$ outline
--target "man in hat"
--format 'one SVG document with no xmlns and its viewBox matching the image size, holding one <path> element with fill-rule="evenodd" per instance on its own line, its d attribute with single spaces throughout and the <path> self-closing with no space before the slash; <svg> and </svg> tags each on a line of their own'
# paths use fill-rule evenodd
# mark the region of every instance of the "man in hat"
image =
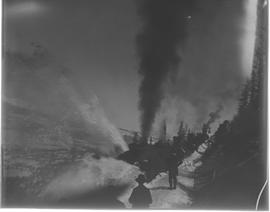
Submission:
<svg viewBox="0 0 270 212">
<path fill-rule="evenodd" d="M 143 185 L 146 181 L 146 180 L 143 174 L 141 174 L 137 177 L 136 181 L 138 182 L 138 186 L 134 188 L 129 199 L 129 201 L 132 205 L 132 208 L 148 208 L 151 203 L 152 203 L 152 199 L 151 195 L 150 190 Z"/>
</svg>

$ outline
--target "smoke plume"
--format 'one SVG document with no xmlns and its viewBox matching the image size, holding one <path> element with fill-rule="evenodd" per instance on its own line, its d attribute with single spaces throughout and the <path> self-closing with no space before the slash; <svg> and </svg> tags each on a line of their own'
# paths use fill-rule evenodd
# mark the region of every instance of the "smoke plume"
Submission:
<svg viewBox="0 0 270 212">
<path fill-rule="evenodd" d="M 164 96 L 164 92 L 163 85 L 169 75 L 175 73 L 181 59 L 178 53 L 178 49 L 181 44 L 183 44 L 187 34 L 187 26 L 189 19 L 191 10 L 193 6 L 193 0 L 172 0 L 168 1 L 160 0 L 146 0 L 140 1 L 138 13 L 143 23 L 142 30 L 137 37 L 137 50 L 139 58 L 140 67 L 139 68 L 139 74 L 143 77 L 139 91 L 140 98 L 139 103 L 139 108 L 141 111 L 141 130 L 143 137 L 148 137 L 157 112 L 161 106 L 161 102 Z"/>
<path fill-rule="evenodd" d="M 221 105 L 219 105 L 216 111 L 212 112 L 209 114 L 209 118 L 206 124 L 208 127 L 214 122 L 221 117 L 220 114 L 220 113 L 223 109 L 223 106 Z"/>
</svg>

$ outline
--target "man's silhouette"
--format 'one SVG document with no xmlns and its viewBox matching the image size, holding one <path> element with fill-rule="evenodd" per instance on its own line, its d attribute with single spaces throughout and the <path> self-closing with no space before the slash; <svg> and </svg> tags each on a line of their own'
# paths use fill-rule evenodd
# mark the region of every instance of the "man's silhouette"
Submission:
<svg viewBox="0 0 270 212">
<path fill-rule="evenodd" d="M 168 158 L 168 167 L 169 181 L 170 189 L 176 189 L 177 178 L 178 172 L 178 165 L 177 160 L 176 153 L 172 153 L 174 152 L 170 153 L 169 157 Z"/>
<path fill-rule="evenodd" d="M 144 176 L 145 175 L 140 174 L 137 178 L 136 181 L 137 181 L 139 185 L 135 188 L 133 190 L 129 199 L 129 201 L 132 205 L 132 208 L 148 208 L 151 203 L 152 203 L 152 199 L 151 195 L 150 190 L 143 185 L 144 184 L 146 180 Z"/>
</svg>

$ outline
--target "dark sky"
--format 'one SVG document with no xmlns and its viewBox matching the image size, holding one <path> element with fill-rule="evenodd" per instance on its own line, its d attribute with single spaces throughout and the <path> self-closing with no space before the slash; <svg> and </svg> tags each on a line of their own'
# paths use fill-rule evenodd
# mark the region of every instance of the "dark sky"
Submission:
<svg viewBox="0 0 270 212">
<path fill-rule="evenodd" d="M 53 55 L 59 63 L 73 71 L 72 79 L 74 86 L 81 90 L 93 92 L 97 95 L 108 117 L 116 126 L 131 129 L 139 129 L 138 92 L 140 81 L 138 73 L 138 59 L 136 53 L 135 38 L 139 31 L 141 22 L 136 12 L 136 4 L 134 0 L 4 0 L 4 44 L 7 51 L 26 53 L 31 42 L 39 43 Z M 179 73 L 177 79 L 170 83 L 167 90 L 174 101 L 177 108 L 181 107 L 180 103 L 184 102 L 182 107 L 187 109 L 191 105 L 193 111 L 202 111 L 203 116 L 207 116 L 209 110 L 205 111 L 205 101 L 212 103 L 210 109 L 215 108 L 219 103 L 223 103 L 232 109 L 235 101 L 235 95 L 244 78 L 250 73 L 253 46 L 256 2 L 255 0 L 198 0 L 197 11 L 190 19 L 189 35 L 185 47 L 179 50 L 183 60 L 179 67 Z M 192 117 L 193 122 L 204 117 Z M 233 110 L 229 109 L 227 113 L 231 116 Z M 198 112 L 192 113 L 192 116 L 197 116 Z M 182 118 L 189 119 L 182 114 Z M 172 107 L 171 112 L 176 110 Z"/>
</svg>

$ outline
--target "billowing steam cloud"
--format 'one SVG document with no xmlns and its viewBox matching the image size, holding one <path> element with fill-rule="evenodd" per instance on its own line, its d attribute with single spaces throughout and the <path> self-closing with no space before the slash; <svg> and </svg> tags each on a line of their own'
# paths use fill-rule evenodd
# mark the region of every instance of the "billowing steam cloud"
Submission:
<svg viewBox="0 0 270 212">
<path fill-rule="evenodd" d="M 251 65 L 247 71 L 247 65 L 250 59 L 245 58 L 245 67 L 242 63 L 243 51 L 252 59 L 252 45 L 248 49 L 242 45 L 243 39 L 246 34 L 252 36 L 252 32 L 249 31 L 253 24 L 246 24 L 248 11 L 245 10 L 245 5 L 248 1 L 238 0 L 228 0 L 224 1 L 212 0 L 205 0 L 203 1 L 197 1 L 196 7 L 196 11 L 193 13 L 189 27 L 189 35 L 185 43 L 185 47 L 182 58 L 181 69 L 170 85 L 169 92 L 172 97 L 176 99 L 174 106 L 180 110 L 181 120 L 188 122 L 189 126 L 195 130 L 199 130 L 203 123 L 207 122 L 209 113 L 216 110 L 217 106 L 221 104 L 224 108 L 220 113 L 220 121 L 232 118 L 236 112 L 238 96 L 246 75 L 251 69 Z M 192 120 L 188 117 L 190 113 L 196 118 Z M 190 107 L 184 107 L 183 102 Z M 216 124 L 212 123 L 212 127 Z"/>
<path fill-rule="evenodd" d="M 139 92 L 140 97 L 139 104 L 139 108 L 141 111 L 141 130 L 143 137 L 148 137 L 157 112 L 161 106 L 161 102 L 164 96 L 163 87 L 165 80 L 171 73 L 175 73 L 177 67 L 180 61 L 180 58 L 178 54 L 178 48 L 180 44 L 182 44 L 186 37 L 187 31 L 187 26 L 193 4 L 193 0 L 172 0 L 168 1 L 160 0 L 145 0 L 140 2 L 138 12 L 143 22 L 142 31 L 137 37 L 137 45 L 140 64 L 139 73 L 143 76 Z"/>
</svg>

